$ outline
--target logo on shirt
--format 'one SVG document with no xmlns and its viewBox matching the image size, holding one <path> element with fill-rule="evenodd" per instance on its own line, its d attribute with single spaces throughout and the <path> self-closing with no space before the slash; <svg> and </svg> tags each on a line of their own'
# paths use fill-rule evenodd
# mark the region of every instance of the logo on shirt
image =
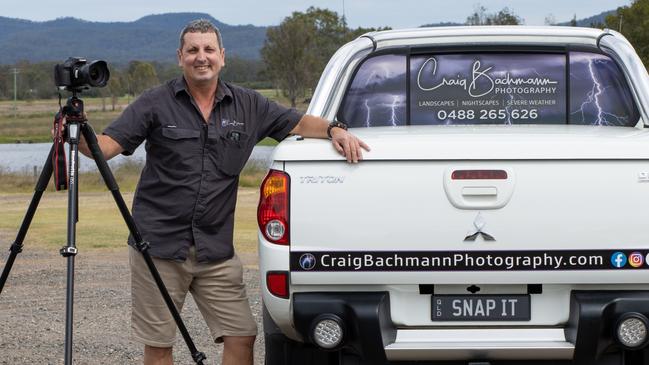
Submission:
<svg viewBox="0 0 649 365">
<path fill-rule="evenodd" d="M 242 122 L 237 122 L 236 120 L 222 119 L 221 124 L 222 127 L 235 127 L 242 126 L 245 124 Z"/>
</svg>

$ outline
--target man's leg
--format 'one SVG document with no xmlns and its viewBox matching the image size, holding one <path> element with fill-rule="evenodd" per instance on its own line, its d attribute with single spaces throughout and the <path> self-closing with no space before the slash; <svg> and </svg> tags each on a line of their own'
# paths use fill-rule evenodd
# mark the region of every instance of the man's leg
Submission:
<svg viewBox="0 0 649 365">
<path fill-rule="evenodd" d="M 132 315 L 131 322 L 132 332 L 131 336 L 133 340 L 144 345 L 144 365 L 154 364 L 169 365 L 173 364 L 172 347 L 175 341 L 176 324 L 151 274 L 141 253 L 129 246 L 129 258 L 131 269 L 131 285 Z M 181 312 L 191 281 L 191 275 L 187 271 L 184 263 L 153 258 L 156 267 L 177 309 Z"/>
<path fill-rule="evenodd" d="M 224 346 L 223 358 L 222 365 L 253 365 L 253 359 L 255 336 L 223 336 Z"/>
<path fill-rule="evenodd" d="M 173 361 L 172 348 L 170 347 L 166 348 L 154 347 L 145 345 L 144 354 L 144 365 L 173 365 Z"/>
<path fill-rule="evenodd" d="M 223 365 L 253 365 L 253 348 L 257 330 L 257 326 L 253 317 L 243 281 L 243 268 L 240 259 L 235 255 L 232 259 L 212 264 L 205 264 L 195 263 L 194 270 L 194 278 L 190 287 L 190 291 L 216 342 L 224 342 Z"/>
</svg>

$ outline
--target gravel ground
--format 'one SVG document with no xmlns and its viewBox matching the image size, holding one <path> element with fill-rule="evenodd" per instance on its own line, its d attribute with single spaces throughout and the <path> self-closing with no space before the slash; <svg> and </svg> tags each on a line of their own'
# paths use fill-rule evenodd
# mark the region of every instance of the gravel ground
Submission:
<svg viewBox="0 0 649 365">
<path fill-rule="evenodd" d="M 0 298 L 0 364 L 62 364 L 64 355 L 67 259 L 60 256 L 57 251 L 32 250 L 26 247 L 24 252 L 19 254 Z M 130 340 L 130 283 L 127 248 L 111 251 L 93 250 L 85 251 L 81 248 L 75 260 L 74 353 L 73 358 L 75 364 L 142 364 L 143 346 Z M 213 344 L 208 329 L 190 295 L 181 314 L 197 348 L 208 356 L 205 364 L 220 364 L 222 345 Z M 261 331 L 261 305 L 256 255 L 240 255 L 245 267 L 244 273 L 253 314 Z M 179 332 L 174 348 L 175 364 L 195 364 Z M 255 364 L 263 364 L 263 338 L 258 336 L 255 348 Z M 4 268 L 8 253 L 1 246 L 0 269 Z"/>
</svg>

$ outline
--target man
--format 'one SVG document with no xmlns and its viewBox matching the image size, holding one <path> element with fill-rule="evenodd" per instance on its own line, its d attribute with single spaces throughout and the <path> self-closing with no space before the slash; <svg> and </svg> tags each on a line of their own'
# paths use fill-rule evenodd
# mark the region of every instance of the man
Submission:
<svg viewBox="0 0 649 365">
<path fill-rule="evenodd" d="M 146 163 L 133 201 L 133 214 L 139 230 L 150 245 L 149 251 L 177 307 L 181 309 L 188 290 L 192 294 L 216 342 L 224 342 L 223 365 L 253 364 L 253 346 L 257 330 L 249 305 L 242 278 L 242 266 L 233 249 L 232 239 L 238 177 L 255 144 L 267 136 L 280 140 L 293 133 L 307 137 L 330 138 L 334 147 L 350 162 L 355 163 L 362 159 L 362 149 L 369 150 L 367 145 L 346 131 L 345 126 L 287 109 L 269 101 L 256 92 L 225 83 L 219 79 L 219 73 L 225 64 L 225 54 L 220 33 L 208 20 L 197 20 L 189 23 L 182 31 L 177 57 L 184 76 L 144 93 L 98 136 L 99 145 L 107 160 L 120 153 L 130 154 L 146 139 Z M 132 281 L 132 322 L 133 338 L 145 345 L 144 364 L 173 364 L 172 347 L 175 337 L 176 326 L 139 252 L 130 247 Z M 79 148 L 83 154 L 91 155 L 83 141 Z M 129 237 L 129 245 L 134 246 L 133 238 Z"/>
</svg>

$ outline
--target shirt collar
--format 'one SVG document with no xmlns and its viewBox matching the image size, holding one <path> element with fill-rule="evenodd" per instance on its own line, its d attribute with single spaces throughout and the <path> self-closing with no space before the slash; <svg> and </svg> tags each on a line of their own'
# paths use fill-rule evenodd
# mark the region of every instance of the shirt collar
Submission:
<svg viewBox="0 0 649 365">
<path fill-rule="evenodd" d="M 231 101 L 233 97 L 232 92 L 228 85 L 219 78 L 217 85 L 217 89 L 215 97 L 215 104 L 220 102 L 227 98 L 229 98 Z M 175 95 L 177 95 L 183 91 L 189 95 L 188 87 L 185 80 L 183 76 L 178 77 L 173 84 L 173 90 Z"/>
</svg>

